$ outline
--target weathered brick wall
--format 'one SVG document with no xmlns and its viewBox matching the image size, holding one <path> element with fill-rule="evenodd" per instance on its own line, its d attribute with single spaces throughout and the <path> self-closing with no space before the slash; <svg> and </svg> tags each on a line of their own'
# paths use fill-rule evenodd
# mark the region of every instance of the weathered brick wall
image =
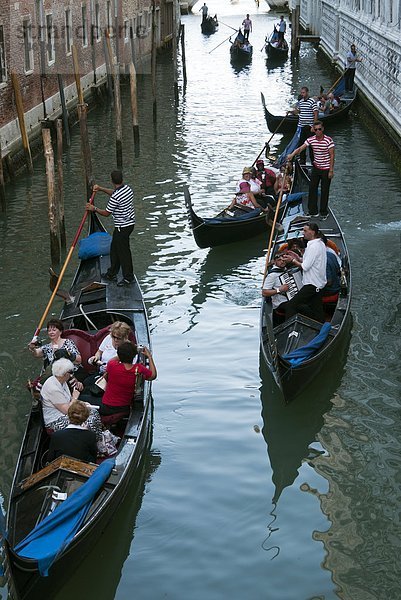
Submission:
<svg viewBox="0 0 401 600">
<path fill-rule="evenodd" d="M 0 0 L 0 24 L 4 26 L 5 48 L 8 77 L 6 83 L 0 84 L 0 130 L 6 124 L 16 119 L 15 103 L 9 74 L 11 70 L 17 73 L 21 88 L 25 112 L 43 104 L 43 97 L 48 100 L 58 93 L 57 73 L 62 73 L 65 88 L 74 82 L 72 55 L 66 49 L 66 9 L 70 9 L 71 19 L 71 35 L 77 50 L 81 75 L 86 75 L 105 65 L 103 32 L 109 21 L 115 27 L 114 10 L 114 0 L 111 0 L 108 16 L 108 0 L 85 0 L 42 0 L 43 11 L 36 9 L 41 4 L 34 0 L 21 0 L 17 2 L 10 0 Z M 152 0 L 122 0 L 119 4 L 119 33 L 118 46 L 120 63 L 128 64 L 132 57 L 132 46 L 129 34 L 130 27 L 134 28 L 133 48 L 138 72 L 143 68 L 143 57 L 149 56 L 152 42 L 151 27 L 152 20 L 151 16 Z M 23 18 L 29 18 L 32 25 L 32 52 L 33 70 L 27 73 L 24 69 L 24 43 L 22 29 Z M 52 14 L 54 38 L 54 59 L 49 63 L 48 57 L 46 19 L 47 14 Z M 83 44 L 82 7 L 86 4 L 88 44 Z M 95 26 L 98 21 L 101 32 L 97 37 L 95 28 L 91 37 L 91 25 Z M 41 43 L 40 24 L 44 24 L 43 32 L 44 42 Z M 112 44 L 114 52 L 116 48 L 116 37 L 112 36 Z M 47 112 L 51 112 L 51 106 L 47 102 Z M 156 6 L 160 7 L 160 0 L 156 0 Z M 99 8 L 96 13 L 96 4 Z M 91 5 L 94 10 L 91 14 Z"/>
</svg>

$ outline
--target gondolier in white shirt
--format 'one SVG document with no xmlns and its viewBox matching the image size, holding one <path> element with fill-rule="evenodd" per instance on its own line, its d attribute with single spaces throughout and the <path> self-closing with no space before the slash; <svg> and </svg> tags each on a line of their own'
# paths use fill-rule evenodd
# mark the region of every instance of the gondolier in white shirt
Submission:
<svg viewBox="0 0 401 600">
<path fill-rule="evenodd" d="M 315 134 L 307 139 L 304 144 L 291 153 L 286 156 L 289 161 L 296 155 L 300 153 L 308 147 L 313 149 L 313 163 L 309 187 L 308 208 L 309 216 L 314 217 L 318 217 L 318 192 L 319 182 L 321 185 L 320 210 L 320 216 L 324 221 L 328 216 L 328 205 L 330 184 L 334 174 L 335 145 L 331 137 L 324 134 L 324 127 L 321 121 L 316 121 L 313 128 Z"/>
<path fill-rule="evenodd" d="M 308 243 L 302 258 L 290 251 L 286 253 L 292 260 L 292 265 L 301 268 L 303 273 L 302 282 L 302 287 L 292 299 L 287 302 L 281 304 L 281 309 L 284 309 L 286 318 L 287 319 L 296 314 L 301 313 L 320 322 L 324 322 L 325 318 L 322 301 L 323 289 L 327 283 L 326 274 L 327 259 L 325 243 L 321 237 L 319 226 L 315 223 L 310 223 L 303 227 L 304 240 Z"/>
<path fill-rule="evenodd" d="M 249 34 L 252 30 L 252 22 L 250 18 L 249 19 L 249 14 L 247 14 L 245 19 L 243 20 L 242 24 L 244 31 L 244 40 L 249 40 Z"/>
<path fill-rule="evenodd" d="M 105 217 L 113 216 L 114 224 L 114 228 L 110 252 L 110 259 L 111 263 L 107 272 L 101 276 L 108 281 L 116 281 L 118 272 L 121 266 L 123 278 L 116 284 L 119 286 L 127 286 L 131 285 L 134 279 L 132 257 L 129 240 L 130 236 L 134 229 L 135 221 L 135 214 L 133 202 L 133 191 L 130 186 L 123 182 L 123 175 L 120 170 L 116 170 L 111 173 L 111 180 L 114 186 L 114 189 L 105 188 L 95 184 L 93 187 L 94 192 L 102 191 L 110 196 L 106 209 L 101 209 L 87 202 L 86 210 L 96 212 Z"/>
<path fill-rule="evenodd" d="M 278 34 L 278 39 L 283 43 L 285 38 L 286 28 L 286 20 L 285 22 L 283 14 L 280 18 Z"/>
</svg>

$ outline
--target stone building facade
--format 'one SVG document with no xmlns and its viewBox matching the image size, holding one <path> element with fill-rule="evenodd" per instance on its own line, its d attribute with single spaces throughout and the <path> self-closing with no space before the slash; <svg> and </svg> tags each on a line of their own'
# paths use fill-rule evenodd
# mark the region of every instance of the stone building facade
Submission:
<svg viewBox="0 0 401 600">
<path fill-rule="evenodd" d="M 32 135 L 39 130 L 42 119 L 56 115 L 61 111 L 59 88 L 61 73 L 67 104 L 72 105 L 76 99 L 72 54 L 73 43 L 77 50 L 82 88 L 86 94 L 106 77 L 105 48 L 105 31 L 109 32 L 114 52 L 118 59 L 121 71 L 128 71 L 128 65 L 133 59 L 138 73 L 150 72 L 150 57 L 152 45 L 152 23 L 155 23 L 156 46 L 159 48 L 170 42 L 177 27 L 178 0 L 18 0 L 0 0 L 0 139 L 3 156 L 10 152 L 19 141 L 20 133 L 17 118 L 14 93 L 10 75 L 14 71 L 20 84 L 28 133 Z"/>
<path fill-rule="evenodd" d="M 362 60 L 358 65 L 355 80 L 359 91 L 379 119 L 382 119 L 391 126 L 393 140 L 401 147 L 401 0 L 300 0 L 300 23 L 306 30 L 321 37 L 321 48 L 334 63 L 343 69 L 345 65 L 345 57 L 353 42 Z M 295 9 L 296 0 L 290 0 L 290 8 Z"/>
</svg>

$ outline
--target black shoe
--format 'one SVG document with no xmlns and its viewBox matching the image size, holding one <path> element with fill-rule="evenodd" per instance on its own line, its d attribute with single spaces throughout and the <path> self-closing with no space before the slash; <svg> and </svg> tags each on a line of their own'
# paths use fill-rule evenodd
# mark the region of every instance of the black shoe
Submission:
<svg viewBox="0 0 401 600">
<path fill-rule="evenodd" d="M 101 274 L 102 278 L 108 281 L 113 282 L 117 280 L 117 276 L 116 275 L 112 275 L 108 272 Z"/>
<path fill-rule="evenodd" d="M 321 214 L 320 216 L 321 220 L 325 221 L 328 217 L 330 215 L 326 214 Z"/>
<path fill-rule="evenodd" d="M 117 286 L 121 287 L 125 286 L 129 286 L 132 285 L 133 281 L 128 280 L 124 278 L 118 282 L 117 285 Z"/>
</svg>

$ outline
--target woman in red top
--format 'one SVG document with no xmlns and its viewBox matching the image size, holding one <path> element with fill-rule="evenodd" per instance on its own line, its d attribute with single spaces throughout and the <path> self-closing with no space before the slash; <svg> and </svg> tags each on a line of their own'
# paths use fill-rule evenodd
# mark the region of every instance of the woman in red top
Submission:
<svg viewBox="0 0 401 600">
<path fill-rule="evenodd" d="M 135 387 L 137 374 L 142 375 L 147 380 L 154 380 L 157 375 L 156 367 L 149 349 L 144 348 L 142 352 L 149 360 L 149 369 L 140 363 L 133 364 L 134 358 L 138 355 L 137 346 L 128 341 L 121 344 L 117 349 L 117 357 L 110 360 L 107 364 L 105 376 L 107 380 L 107 385 L 99 411 L 101 415 L 110 415 L 119 412 L 129 412 L 132 403 Z"/>
</svg>

